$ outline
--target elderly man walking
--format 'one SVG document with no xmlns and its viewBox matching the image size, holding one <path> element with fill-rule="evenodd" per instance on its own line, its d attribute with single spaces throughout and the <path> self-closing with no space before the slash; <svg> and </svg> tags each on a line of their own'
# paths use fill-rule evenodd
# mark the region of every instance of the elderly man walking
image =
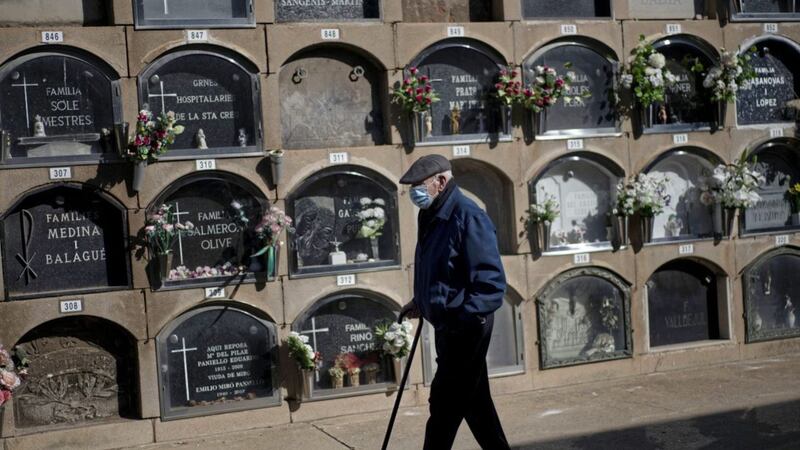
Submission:
<svg viewBox="0 0 800 450">
<path fill-rule="evenodd" d="M 445 450 L 451 448 L 462 419 L 466 421 L 476 439 L 483 449 L 505 449 L 509 447 L 491 397 L 488 380 L 486 356 L 492 332 L 495 311 L 501 306 L 506 286 L 505 276 L 498 249 L 495 228 L 487 214 L 461 192 L 453 179 L 450 162 L 440 155 L 427 155 L 418 159 L 401 178 L 400 183 L 411 185 L 410 199 L 420 210 L 418 217 L 418 235 L 415 258 L 414 298 L 402 311 L 412 317 L 422 316 L 434 326 L 438 368 L 430 390 L 430 417 L 427 423 L 424 449 L 429 450 Z"/>
</svg>

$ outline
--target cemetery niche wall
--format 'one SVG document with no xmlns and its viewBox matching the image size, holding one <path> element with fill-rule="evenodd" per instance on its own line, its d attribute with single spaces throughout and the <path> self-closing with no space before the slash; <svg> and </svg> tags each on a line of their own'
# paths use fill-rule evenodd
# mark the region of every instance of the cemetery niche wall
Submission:
<svg viewBox="0 0 800 450">
<path fill-rule="evenodd" d="M 732 21 L 792 21 L 800 18 L 800 7 L 794 0 L 728 0 L 728 7 L 730 15 Z"/>
<path fill-rule="evenodd" d="M 46 165 L 61 162 L 84 164 L 116 159 L 111 138 L 114 125 L 122 120 L 119 76 L 106 62 L 84 51 L 70 47 L 55 45 L 45 48 L 37 47 L 6 62 L 0 69 L 0 130 L 7 145 L 3 144 L 0 159 L 3 165 Z"/>
<path fill-rule="evenodd" d="M 765 183 L 759 186 L 757 191 L 761 198 L 755 205 L 745 210 L 743 222 L 741 228 L 745 234 L 751 233 L 774 232 L 800 228 L 800 218 L 787 198 L 786 194 L 790 186 L 800 180 L 800 142 L 793 138 L 777 138 L 764 143 L 754 150 L 748 157 L 751 161 L 756 161 L 755 169 L 765 175 Z"/>
<path fill-rule="evenodd" d="M 782 339 L 800 336 L 800 327 L 797 323 L 797 304 L 800 297 L 800 289 L 794 279 L 800 264 L 800 250 L 793 247 L 782 247 L 766 253 L 746 268 L 742 276 L 746 326 L 746 342 L 750 343 L 778 339 Z"/>
<path fill-rule="evenodd" d="M 337 21 L 335 22 L 377 20 L 381 18 L 382 5 L 380 0 L 337 1 L 333 0 L 302 1 L 292 0 L 274 0 L 276 22 L 328 21 Z"/>
<path fill-rule="evenodd" d="M 3 216 L 2 239 L 5 296 L 10 299 L 21 299 L 34 297 L 125 289 L 130 285 L 130 265 L 127 252 L 127 217 L 125 208 L 109 196 L 85 185 L 59 184 L 41 187 L 26 194 Z"/>
<path fill-rule="evenodd" d="M 653 347 L 723 339 L 721 331 L 722 318 L 727 317 L 725 301 L 725 277 L 717 274 L 703 264 L 687 259 L 681 259 L 667 263 L 654 272 L 646 283 L 649 335 L 649 347 Z"/>
<path fill-rule="evenodd" d="M 275 324 L 237 307 L 227 304 L 204 307 L 190 311 L 178 317 L 158 334 L 157 341 L 161 411 L 162 419 L 175 419 L 280 405 L 280 399 L 277 338 Z"/>
<path fill-rule="evenodd" d="M 509 289 L 500 308 L 494 312 L 494 322 L 491 339 L 486 358 L 487 367 L 490 377 L 506 376 L 524 373 L 524 337 L 521 307 L 521 298 Z M 421 341 L 424 351 L 423 364 L 425 384 L 431 385 L 438 366 L 436 361 L 437 355 L 435 340 L 435 330 L 429 322 L 425 321 Z"/>
<path fill-rule="evenodd" d="M 292 323 L 292 330 L 309 337 L 309 343 L 315 351 L 321 354 L 321 365 L 315 374 L 312 398 L 319 398 L 385 391 L 396 382 L 397 373 L 391 357 L 383 354 L 375 336 L 375 326 L 395 321 L 399 310 L 398 306 L 391 301 L 375 294 L 359 291 L 351 291 L 330 296 L 318 301 Z M 349 367 L 358 367 L 361 371 L 355 375 L 346 377 L 346 382 L 340 377 L 338 383 L 331 371 L 335 366 L 346 373 Z"/>
<path fill-rule="evenodd" d="M 561 138 L 590 135 L 618 135 L 620 131 L 615 102 L 615 88 L 619 64 L 615 52 L 602 43 L 589 38 L 574 37 L 549 43 L 526 58 L 522 65 L 523 80 L 525 85 L 531 84 L 536 76 L 535 72 L 536 66 L 549 66 L 564 74 L 569 74 L 573 80 L 565 97 L 539 114 L 532 114 L 536 139 Z M 569 63 L 572 67 L 564 68 Z"/>
<path fill-rule="evenodd" d="M 665 89 L 665 101 L 652 103 L 642 111 L 642 123 L 645 133 L 685 131 L 694 131 L 708 129 L 722 125 L 726 103 L 711 101 L 704 91 L 703 82 L 706 73 L 714 64 L 717 59 L 716 50 L 708 43 L 698 38 L 687 35 L 673 35 L 659 40 L 653 43 L 654 48 L 665 56 L 666 62 L 665 68 L 675 76 L 676 82 Z M 702 64 L 703 70 L 699 72 L 691 70 L 696 63 Z"/>
<path fill-rule="evenodd" d="M 86 316 L 72 316 L 44 323 L 27 333 L 16 345 L 27 355 L 29 362 L 28 376 L 14 396 L 15 427 L 19 429 L 49 427 L 72 427 L 113 420 L 121 417 L 131 419 L 137 416 L 137 365 L 136 342 L 128 332 L 116 324 L 99 318 Z"/>
<path fill-rule="evenodd" d="M 177 122 L 185 127 L 185 131 L 177 136 L 169 152 L 160 159 L 180 158 L 262 155 L 262 139 L 259 71 L 252 63 L 231 51 L 220 47 L 202 45 L 186 47 L 163 55 L 148 66 L 138 77 L 139 96 L 140 104 L 157 115 L 163 112 L 174 111 Z"/>
<path fill-rule="evenodd" d="M 402 0 L 403 22 L 433 22 L 437 23 L 448 22 L 460 23 L 465 22 L 483 22 L 493 20 L 493 8 L 496 0 L 438 0 L 434 3 L 429 0 Z"/>
<path fill-rule="evenodd" d="M 559 205 L 560 213 L 550 226 L 549 247 L 543 251 L 579 251 L 593 248 L 604 249 L 611 249 L 610 224 L 606 221 L 611 210 L 616 184 L 624 175 L 623 170 L 606 158 L 589 152 L 575 152 L 567 156 L 560 157 L 547 165 L 542 172 L 528 183 L 530 203 L 542 202 L 548 198 L 554 198 Z"/>
<path fill-rule="evenodd" d="M 454 143 L 511 141 L 511 109 L 500 104 L 492 95 L 500 70 L 505 67 L 504 59 L 497 51 L 478 41 L 465 38 L 449 38 L 431 45 L 414 58 L 410 66 L 419 68 L 419 73 L 428 77 L 440 101 L 433 103 L 430 110 L 416 116 L 422 131 L 416 144 L 439 145 Z"/>
<path fill-rule="evenodd" d="M 280 105 L 283 147 L 289 149 L 370 146 L 385 144 L 385 131 L 382 103 L 386 86 L 386 70 L 370 58 L 359 54 L 357 50 L 338 46 L 318 46 L 302 51 L 291 58 L 281 67 L 279 75 Z"/>
<path fill-rule="evenodd" d="M 800 78 L 796 79 L 795 75 L 800 69 L 800 46 L 794 42 L 781 36 L 772 35 L 768 37 L 759 39 L 751 45 L 742 46 L 745 51 L 752 46 L 756 46 L 757 52 L 751 60 L 751 64 L 756 72 L 756 78 L 746 85 L 739 88 L 736 101 L 738 125 L 755 125 L 779 123 L 794 123 L 797 113 L 791 108 L 787 106 L 787 102 L 796 99 Z"/>
<path fill-rule="evenodd" d="M 585 267 L 564 272 L 549 282 L 536 298 L 541 368 L 546 369 L 599 361 L 630 358 L 633 351 L 630 315 L 630 286 L 610 271 L 595 267 Z"/>
<path fill-rule="evenodd" d="M 513 210 L 507 206 L 514 204 L 513 183 L 503 171 L 480 160 L 469 158 L 453 158 L 451 164 L 454 177 L 461 191 L 486 211 L 496 228 L 499 249 L 502 254 L 514 254 L 516 245 L 515 230 L 514 226 L 516 219 L 513 215 Z"/>
<path fill-rule="evenodd" d="M 136 29 L 179 28 L 206 27 L 214 28 L 255 27 L 253 0 L 208 0 L 201 2 L 190 0 L 134 0 L 134 21 Z"/>
<path fill-rule="evenodd" d="M 704 149 L 696 147 L 679 147 L 662 154 L 646 168 L 645 172 L 651 175 L 665 176 L 669 180 L 666 192 L 668 199 L 661 214 L 655 216 L 652 236 L 654 241 L 667 241 L 710 238 L 714 238 L 714 226 L 713 221 L 714 203 L 704 203 L 703 190 L 711 185 L 714 168 L 722 162 L 716 155 Z"/>
<path fill-rule="evenodd" d="M 180 178 L 159 195 L 148 209 L 148 216 L 154 213 L 163 204 L 172 205 L 176 221 L 181 223 L 192 222 L 194 228 L 177 238 L 172 250 L 173 256 L 164 262 L 169 270 L 157 266 L 162 263 L 151 256 L 150 272 L 152 285 L 157 288 L 177 288 L 190 286 L 219 285 L 234 281 L 252 282 L 256 280 L 255 269 L 256 261 L 250 257 L 263 247 L 254 230 L 269 205 L 259 189 L 248 181 L 238 176 L 224 172 L 208 171 L 191 174 Z M 269 279 L 274 279 L 274 274 L 267 274 Z"/>
<path fill-rule="evenodd" d="M 612 14 L 611 5 L 611 1 L 607 0 L 561 0 L 556 2 L 552 2 L 547 0 L 521 0 L 522 14 L 523 19 L 577 18 L 611 18 Z"/>
<path fill-rule="evenodd" d="M 290 238 L 291 276 L 320 275 L 343 271 L 351 272 L 397 268 L 400 263 L 399 248 L 400 244 L 396 185 L 375 171 L 362 167 L 347 165 L 325 169 L 306 179 L 287 199 L 287 213 L 294 218 L 296 231 Z"/>
</svg>

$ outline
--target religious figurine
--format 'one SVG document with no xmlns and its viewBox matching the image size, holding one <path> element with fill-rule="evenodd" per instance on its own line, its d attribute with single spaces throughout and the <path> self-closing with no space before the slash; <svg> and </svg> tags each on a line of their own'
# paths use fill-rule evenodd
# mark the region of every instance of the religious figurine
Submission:
<svg viewBox="0 0 800 450">
<path fill-rule="evenodd" d="M 334 246 L 334 251 L 329 253 L 328 257 L 330 265 L 341 265 L 347 263 L 347 257 L 345 252 L 340 251 L 339 247 L 342 243 L 335 239 L 329 243 Z"/>
<path fill-rule="evenodd" d="M 33 137 L 45 137 L 46 135 L 44 125 L 42 119 L 40 115 L 36 115 L 34 118 L 33 131 Z"/>
<path fill-rule="evenodd" d="M 246 147 L 247 145 L 248 140 L 245 128 L 240 128 L 238 131 L 238 135 L 237 139 L 240 147 Z"/>
<path fill-rule="evenodd" d="M 667 124 L 668 120 L 668 116 L 665 105 L 664 106 L 663 104 L 659 106 L 658 117 L 658 122 L 662 124 Z"/>
<path fill-rule="evenodd" d="M 196 140 L 197 148 L 200 149 L 208 149 L 204 132 L 202 128 L 199 128 L 196 134 Z"/>
<path fill-rule="evenodd" d="M 786 324 L 788 328 L 794 328 L 796 320 L 795 309 L 788 294 L 786 295 L 785 300 L 784 310 L 786 311 Z"/>
<path fill-rule="evenodd" d="M 456 135 L 460 134 L 460 116 L 461 112 L 459 108 L 458 103 L 456 103 L 451 111 L 450 117 L 451 133 L 452 135 Z"/>
<path fill-rule="evenodd" d="M 429 111 L 425 113 L 425 121 L 426 137 L 432 137 L 433 125 L 431 112 Z"/>
</svg>

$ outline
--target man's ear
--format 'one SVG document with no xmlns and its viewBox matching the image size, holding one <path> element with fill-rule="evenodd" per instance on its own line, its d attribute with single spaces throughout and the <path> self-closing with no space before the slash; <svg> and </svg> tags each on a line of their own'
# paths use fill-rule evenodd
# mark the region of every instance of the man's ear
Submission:
<svg viewBox="0 0 800 450">
<path fill-rule="evenodd" d="M 441 192 L 443 191 L 448 181 L 446 177 L 447 176 L 441 175 L 439 177 L 439 187 L 438 191 Z"/>
</svg>

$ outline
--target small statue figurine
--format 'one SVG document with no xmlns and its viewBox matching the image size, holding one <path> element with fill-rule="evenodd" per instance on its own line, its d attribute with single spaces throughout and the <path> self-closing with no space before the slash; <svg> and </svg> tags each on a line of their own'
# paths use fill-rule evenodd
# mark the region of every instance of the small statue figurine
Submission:
<svg viewBox="0 0 800 450">
<path fill-rule="evenodd" d="M 452 109 L 450 116 L 451 134 L 456 135 L 460 134 L 460 116 L 461 112 L 457 102 Z"/>
<path fill-rule="evenodd" d="M 425 114 L 425 121 L 426 137 L 431 137 L 433 128 L 432 116 L 430 112 L 430 111 Z"/>
<path fill-rule="evenodd" d="M 667 124 L 668 120 L 668 116 L 665 105 L 661 104 L 659 108 L 658 115 L 658 122 L 662 124 Z"/>
<path fill-rule="evenodd" d="M 245 128 L 240 128 L 238 131 L 238 135 L 237 139 L 240 147 L 246 147 L 247 145 L 248 140 Z"/>
<path fill-rule="evenodd" d="M 42 119 L 40 115 L 36 115 L 34 118 L 33 131 L 33 137 L 45 137 L 46 135 L 44 125 Z"/>
<path fill-rule="evenodd" d="M 345 252 L 340 251 L 339 247 L 342 243 L 337 241 L 339 240 L 335 239 L 329 243 L 334 246 L 334 251 L 329 253 L 329 265 L 339 265 L 347 263 L 347 257 Z"/>
<path fill-rule="evenodd" d="M 200 149 L 208 149 L 204 132 L 202 128 L 199 128 L 196 134 L 196 140 L 197 148 Z"/>
<path fill-rule="evenodd" d="M 786 312 L 786 324 L 788 328 L 794 328 L 796 320 L 795 309 L 790 299 L 789 295 L 785 295 L 785 304 L 784 309 Z"/>
</svg>

